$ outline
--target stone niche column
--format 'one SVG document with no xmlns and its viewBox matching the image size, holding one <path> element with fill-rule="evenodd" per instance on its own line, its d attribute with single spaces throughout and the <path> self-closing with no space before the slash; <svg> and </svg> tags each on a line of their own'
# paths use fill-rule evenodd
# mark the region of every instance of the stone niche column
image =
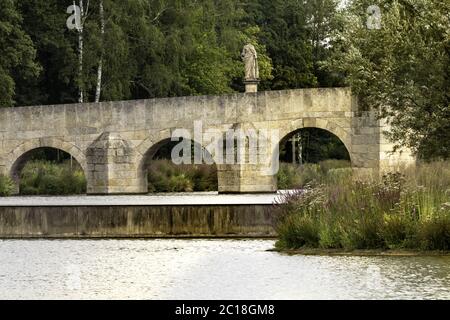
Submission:
<svg viewBox="0 0 450 320">
<path fill-rule="evenodd" d="M 142 183 L 142 179 L 139 180 L 137 166 L 136 155 L 133 147 L 117 133 L 105 132 L 87 149 L 87 165 L 88 169 L 87 178 L 87 194 L 126 194 L 147 193 Z"/>
<path fill-rule="evenodd" d="M 217 165 L 218 173 L 218 183 L 219 193 L 275 193 L 277 190 L 277 182 L 276 175 L 262 175 L 259 165 L 241 164 L 239 165 Z"/>
<path fill-rule="evenodd" d="M 219 193 L 273 193 L 277 191 L 278 153 L 274 153 L 273 144 L 269 137 L 265 137 L 257 131 L 252 132 L 258 132 L 257 136 L 252 135 L 252 138 L 247 134 L 240 144 L 236 139 L 233 141 L 234 148 L 225 148 L 224 164 L 217 164 Z M 242 130 L 242 125 L 236 125 L 237 130 Z M 248 131 L 243 130 L 244 133 Z"/>
</svg>

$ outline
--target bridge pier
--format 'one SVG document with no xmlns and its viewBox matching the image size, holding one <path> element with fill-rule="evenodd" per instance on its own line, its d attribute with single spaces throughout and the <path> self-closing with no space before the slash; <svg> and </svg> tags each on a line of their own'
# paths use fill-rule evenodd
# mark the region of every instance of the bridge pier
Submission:
<svg viewBox="0 0 450 320">
<path fill-rule="evenodd" d="M 240 165 L 218 165 L 218 188 L 219 193 L 275 193 L 277 190 L 277 182 L 276 175 L 268 175 L 263 172 L 264 168 L 258 165 L 244 164 Z"/>
<path fill-rule="evenodd" d="M 147 193 L 146 186 L 142 178 L 138 174 L 136 153 L 133 147 L 117 133 L 105 132 L 87 149 L 87 194 L 130 194 Z"/>
</svg>

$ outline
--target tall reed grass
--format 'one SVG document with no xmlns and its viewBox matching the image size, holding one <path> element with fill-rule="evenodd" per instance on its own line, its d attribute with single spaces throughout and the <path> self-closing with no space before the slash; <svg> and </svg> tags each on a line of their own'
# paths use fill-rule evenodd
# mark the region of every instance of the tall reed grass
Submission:
<svg viewBox="0 0 450 320">
<path fill-rule="evenodd" d="M 301 188 L 313 182 L 325 181 L 332 174 L 336 174 L 336 169 L 341 169 L 350 168 L 351 165 L 349 161 L 343 160 L 327 160 L 317 163 L 307 163 L 303 165 L 287 163 L 280 163 L 280 168 L 277 175 L 278 183 L 278 189 L 283 190 Z M 331 173 L 330 170 L 334 170 Z"/>
<path fill-rule="evenodd" d="M 359 178 L 349 169 L 329 169 L 326 175 L 320 175 L 314 179 L 301 190 L 286 196 L 283 202 L 275 206 L 275 226 L 279 236 L 277 247 L 282 249 L 291 248 L 295 249 L 305 247 L 343 249 L 409 249 L 432 250 L 449 250 L 450 246 L 450 162 L 437 162 L 428 164 L 421 164 L 414 168 L 410 168 L 401 172 L 385 174 L 382 178 Z"/>
</svg>

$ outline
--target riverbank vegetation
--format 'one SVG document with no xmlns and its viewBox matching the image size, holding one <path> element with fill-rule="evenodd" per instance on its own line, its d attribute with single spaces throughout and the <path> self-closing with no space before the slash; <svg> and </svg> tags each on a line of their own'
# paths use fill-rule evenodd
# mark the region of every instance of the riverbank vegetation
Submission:
<svg viewBox="0 0 450 320">
<path fill-rule="evenodd" d="M 14 191 L 15 187 L 14 182 L 8 177 L 0 174 L 0 197 L 10 196 Z"/>
<path fill-rule="evenodd" d="M 148 170 L 148 188 L 150 193 L 157 192 L 182 192 L 205 191 L 218 191 L 217 172 L 216 165 L 177 165 L 169 160 L 153 160 Z"/>
<path fill-rule="evenodd" d="M 86 194 L 86 179 L 82 169 L 75 161 L 66 160 L 59 163 L 55 161 L 47 160 L 30 160 L 25 165 L 20 174 L 20 195 L 65 195 Z M 209 191 L 218 191 L 217 174 L 216 166 L 202 165 L 176 165 L 169 160 L 154 160 L 149 167 L 148 172 L 148 186 L 149 193 Z M 15 182 L 7 176 L 0 175 L 0 197 L 12 195 L 16 188 Z"/>
<path fill-rule="evenodd" d="M 84 194 L 86 190 L 86 180 L 82 170 L 79 165 L 66 161 L 62 163 L 46 160 L 32 160 L 27 163 L 21 173 L 20 190 L 20 195 L 55 195 Z M 217 170 L 215 165 L 176 165 L 169 160 L 153 160 L 148 169 L 148 193 L 218 191 Z M 330 174 L 335 174 L 335 168 L 347 168 L 351 165 L 348 161 L 336 160 L 328 160 L 313 164 L 306 164 L 302 165 L 285 163 L 280 163 L 280 169 L 278 173 L 278 189 L 292 189 L 305 187 L 313 181 L 325 181 Z M 10 178 L 0 175 L 0 196 L 10 196 L 15 189 L 15 184 Z"/>
<path fill-rule="evenodd" d="M 56 163 L 51 161 L 41 160 L 34 160 L 27 162 L 21 172 L 20 183 L 20 195 L 67 195 L 82 194 L 86 193 L 86 179 L 80 166 L 75 162 L 65 161 L 61 163 Z"/>
<path fill-rule="evenodd" d="M 205 191 L 218 191 L 217 170 L 216 165 L 176 165 L 169 160 L 163 159 L 159 160 L 153 160 L 148 170 L 148 177 L 149 193 L 160 192 L 182 192 Z M 350 161 L 340 160 L 326 160 L 318 163 L 307 163 L 303 165 L 286 163 L 280 163 L 280 169 L 277 176 L 278 182 L 278 189 L 291 189 L 302 188 L 314 181 L 326 181 L 330 175 L 336 175 L 337 169 L 349 169 L 350 165 Z"/>
<path fill-rule="evenodd" d="M 345 160 L 325 160 L 318 163 L 294 164 L 281 162 L 279 171 L 277 176 L 278 182 L 278 189 L 283 190 L 298 189 L 306 187 L 312 183 L 324 182 L 330 179 L 330 177 L 337 174 L 337 172 L 346 172 L 351 171 L 350 166 L 350 162 Z"/>
<path fill-rule="evenodd" d="M 315 248 L 352 250 L 357 249 L 403 249 L 426 250 L 450 250 L 450 162 L 437 162 L 428 164 L 421 164 L 414 168 L 409 168 L 401 172 L 385 174 L 382 178 L 357 174 L 350 169 L 333 169 L 319 179 L 312 180 L 305 189 L 286 196 L 284 204 L 275 205 L 275 225 L 280 237 L 276 245 L 279 249 Z"/>
<path fill-rule="evenodd" d="M 27 163 L 21 173 L 20 190 L 20 195 L 57 195 L 84 194 L 86 190 L 86 179 L 80 166 L 69 161 L 58 163 L 47 160 L 32 160 Z M 217 169 L 215 165 L 177 165 L 167 159 L 153 160 L 148 169 L 148 193 L 177 192 L 205 192 L 218 190 Z M 286 189 L 303 188 L 313 181 L 323 181 L 338 168 L 346 168 L 350 167 L 350 162 L 338 160 L 328 160 L 313 164 L 306 164 L 302 165 L 285 163 L 280 163 L 280 169 L 278 173 L 278 189 Z M 0 196 L 10 196 L 15 189 L 15 183 L 8 177 L 0 176 Z"/>
</svg>

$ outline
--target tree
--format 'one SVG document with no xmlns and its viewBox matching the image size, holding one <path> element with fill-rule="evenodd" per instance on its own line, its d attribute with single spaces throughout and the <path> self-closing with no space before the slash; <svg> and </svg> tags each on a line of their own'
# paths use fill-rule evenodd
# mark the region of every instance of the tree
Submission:
<svg viewBox="0 0 450 320">
<path fill-rule="evenodd" d="M 31 0 L 22 0 L 17 4 L 23 17 L 23 27 L 26 33 L 30 35 L 37 52 L 37 59 L 43 70 L 37 79 L 32 83 L 19 83 L 17 86 L 17 104 L 22 105 L 32 105 L 66 103 L 76 102 L 78 100 L 77 85 L 76 81 L 78 72 L 77 43 L 77 37 L 76 33 L 69 31 L 66 26 L 67 15 L 66 10 L 71 1 L 66 2 L 65 4 L 55 0 L 41 1 Z"/>
<path fill-rule="evenodd" d="M 243 66 L 240 55 L 243 45 L 250 42 L 258 49 L 261 84 L 260 89 L 279 89 L 331 85 L 330 76 L 318 68 L 329 52 L 326 42 L 333 21 L 335 0 L 320 0 L 321 5 L 315 5 L 313 0 L 300 1 L 236 0 L 130 0 L 126 1 L 104 0 L 75 0 L 76 5 L 80 6 L 81 23 L 77 31 L 66 29 L 67 9 L 74 1 L 42 0 L 24 0 L 16 2 L 24 19 L 23 28 L 30 36 L 37 50 L 37 57 L 44 70 L 40 77 L 32 81 L 19 81 L 16 85 L 17 100 L 19 104 L 50 104 L 107 100 L 134 99 L 187 95 L 220 94 L 243 90 Z"/>
<path fill-rule="evenodd" d="M 334 87 L 343 85 L 343 78 L 332 72 L 328 72 L 325 68 L 321 67 L 331 54 L 333 46 L 333 42 L 332 35 L 334 31 L 342 28 L 342 21 L 338 12 L 338 5 L 340 1 L 336 0 L 309 0 L 305 2 L 307 21 L 308 38 L 312 48 L 312 58 L 313 72 L 320 87 Z"/>
<path fill-rule="evenodd" d="M 327 64 L 330 69 L 346 75 L 346 82 L 360 98 L 362 108 L 379 110 L 380 116 L 388 121 L 393 129 L 387 135 L 399 146 L 409 147 L 421 157 L 426 159 L 450 157 L 449 53 L 449 19 L 450 5 L 449 1 L 401 0 L 387 1 L 381 0 L 375 2 L 381 10 L 381 29 L 368 29 L 366 25 L 367 9 L 374 1 L 354 0 L 344 13 L 346 23 L 344 28 L 336 34 L 337 46 L 336 54 Z"/>
<path fill-rule="evenodd" d="M 303 1 L 293 0 L 255 0 L 245 2 L 247 14 L 246 21 L 249 26 L 257 25 L 261 30 L 258 39 L 261 44 L 267 47 L 267 51 L 273 62 L 273 78 L 262 83 L 262 88 L 274 90 L 315 87 L 323 87 L 341 85 L 341 81 L 326 70 L 321 69 L 321 63 L 328 58 L 330 51 L 330 32 L 340 24 L 336 13 L 338 1 L 334 0 L 307 0 Z"/>
<path fill-rule="evenodd" d="M 139 98 L 229 93 L 241 89 L 238 79 L 243 78 L 243 67 L 240 55 L 242 48 L 246 41 L 257 41 L 249 31 L 240 29 L 240 25 L 245 13 L 239 6 L 239 1 L 235 0 L 220 1 L 206 0 L 195 2 L 184 0 L 168 0 L 142 2 L 139 9 L 133 10 L 127 9 L 120 12 L 125 13 L 124 21 L 119 24 L 126 26 L 125 32 L 130 40 L 129 47 L 129 53 L 133 62 L 132 95 Z M 260 56 L 263 77 L 270 77 L 271 63 L 261 46 Z M 128 12 L 134 16 L 127 19 Z"/>
<path fill-rule="evenodd" d="M 20 105 L 49 104 L 161 97 L 187 95 L 218 94 L 243 90 L 243 69 L 240 53 L 244 44 L 251 41 L 258 49 L 262 80 L 271 78 L 272 63 L 259 39 L 260 29 L 254 25 L 242 25 L 246 14 L 239 0 L 201 0 L 194 2 L 186 0 L 134 0 L 126 1 L 104 0 L 68 0 L 64 2 L 53 0 L 23 0 L 19 2 L 8 0 L 8 5 L 2 6 L 4 10 L 16 3 L 24 19 L 23 25 L 24 35 L 29 34 L 29 45 L 34 45 L 37 51 L 37 59 L 43 67 L 41 76 L 15 82 L 13 78 L 2 81 L 2 85 L 8 88 L 10 99 L 14 97 L 13 88 L 15 84 L 15 98 Z M 73 14 L 78 14 L 80 22 L 73 31 L 66 28 L 66 20 L 75 21 Z M 9 34 L 3 34 L 2 39 L 12 40 Z M 25 51 L 30 55 L 34 54 L 32 49 Z M 21 73 L 28 68 L 20 68 Z M 19 16 L 16 23 L 21 24 Z M 71 10 L 67 13 L 68 5 Z"/>
<path fill-rule="evenodd" d="M 104 51 L 105 49 L 103 44 L 102 47 L 102 51 L 99 59 L 97 75 L 97 81 L 96 88 L 95 101 L 96 103 L 100 102 L 102 84 L 103 68 L 103 63 Z M 104 42 L 105 28 L 105 20 L 104 9 L 103 0 L 99 0 L 99 15 L 100 23 L 101 41 Z"/>
<path fill-rule="evenodd" d="M 17 100 L 26 99 L 21 94 L 16 92 L 16 85 L 21 82 L 26 83 L 32 82 L 38 75 L 40 71 L 40 66 L 35 62 L 36 51 L 30 38 L 23 29 L 22 17 L 16 6 L 16 2 L 12 0 L 4 0 L 0 6 L 0 77 L 0 107 L 6 107 L 11 106 L 17 103 Z"/>
<path fill-rule="evenodd" d="M 78 0 L 78 6 L 80 9 L 79 13 L 80 15 L 79 20 L 79 24 L 76 29 L 78 33 L 78 57 L 79 61 L 78 76 L 79 98 L 78 102 L 83 103 L 85 94 L 84 75 L 83 70 L 84 72 L 84 35 L 85 23 L 88 16 L 89 10 L 89 0 L 87 3 L 86 8 L 85 8 L 83 0 Z M 74 0 L 73 2 L 75 5 L 76 1 Z"/>
<path fill-rule="evenodd" d="M 312 54 L 312 45 L 308 42 L 307 19 L 306 8 L 300 1 L 292 0 L 260 0 L 255 4 L 249 5 L 249 25 L 255 24 L 261 27 L 261 33 L 260 37 L 261 41 L 267 48 L 269 55 L 272 59 L 274 67 L 273 75 L 273 79 L 262 84 L 264 88 L 277 90 L 307 87 L 312 87 L 317 85 L 317 80 L 313 73 Z"/>
</svg>

